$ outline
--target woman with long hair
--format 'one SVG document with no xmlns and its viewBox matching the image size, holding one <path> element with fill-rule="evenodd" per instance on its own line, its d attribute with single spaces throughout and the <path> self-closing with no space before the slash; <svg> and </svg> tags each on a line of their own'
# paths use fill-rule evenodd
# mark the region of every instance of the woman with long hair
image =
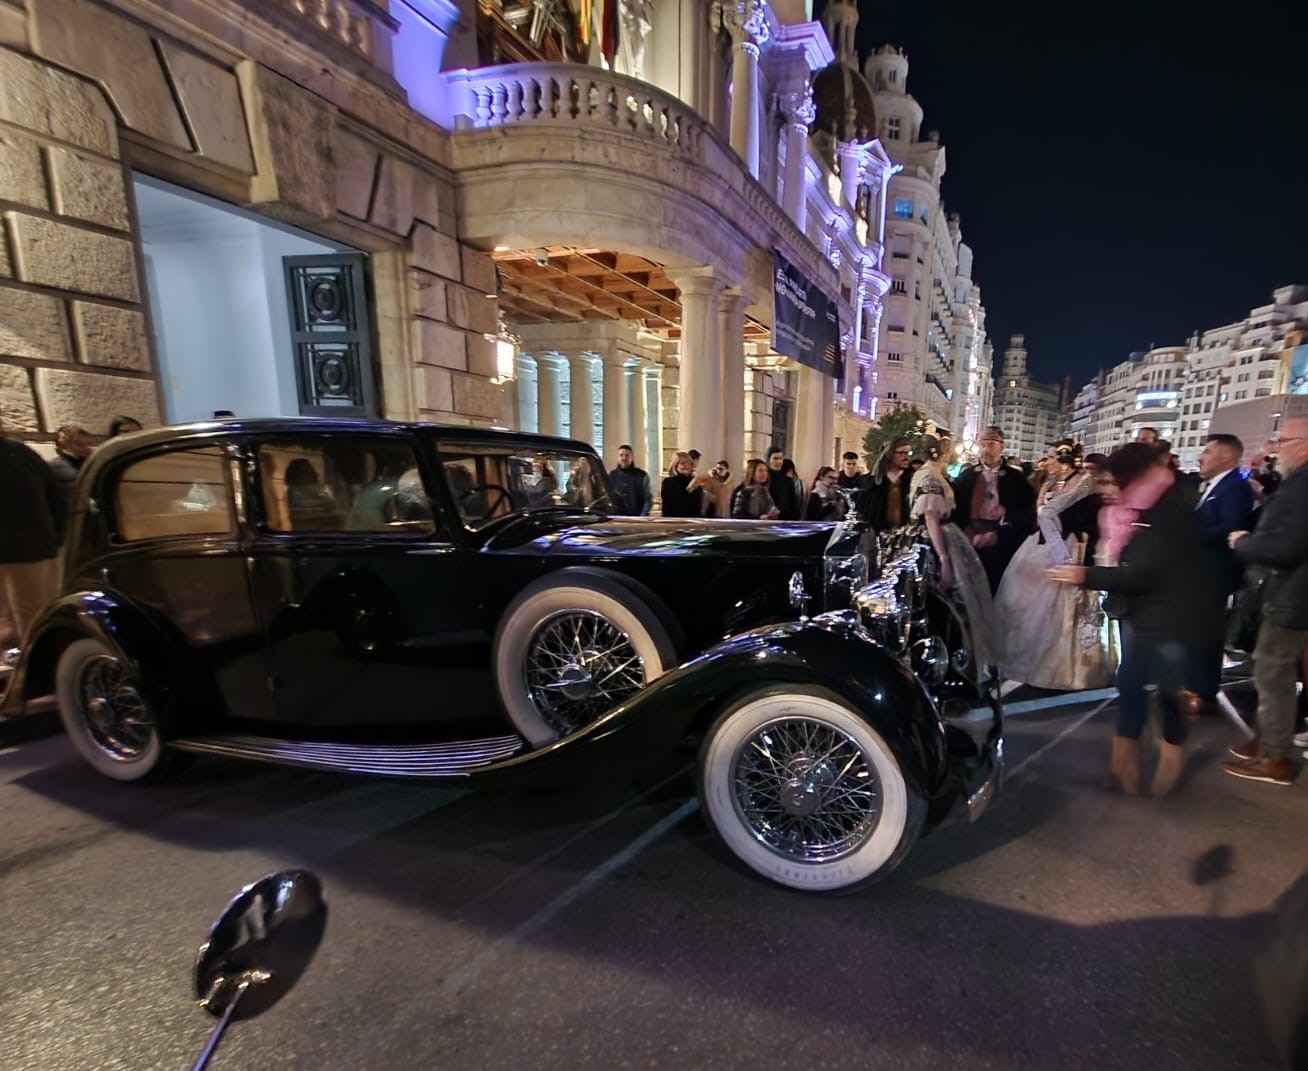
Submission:
<svg viewBox="0 0 1308 1071">
<path fill-rule="evenodd" d="M 769 489 L 770 471 L 763 459 L 753 458 L 746 463 L 746 481 L 738 491 L 732 513 L 734 518 L 757 519 L 777 519 L 780 513 L 771 496 Z"/>
<path fill-rule="evenodd" d="M 845 499 L 836 491 L 837 471 L 833 466 L 821 466 L 818 471 L 807 497 L 804 519 L 810 521 L 837 521 L 843 519 L 846 509 Z"/>
<path fill-rule="evenodd" d="M 1114 450 L 1101 491 L 1107 501 L 1101 522 L 1100 557 L 1116 564 L 1088 566 L 1068 562 L 1050 568 L 1049 577 L 1061 584 L 1110 592 L 1109 606 L 1122 620 L 1122 655 L 1117 677 L 1119 712 L 1106 784 L 1133 795 L 1140 791 L 1139 741 L 1147 716 L 1149 686 L 1156 688 L 1163 724 L 1161 754 L 1152 787 L 1153 795 L 1164 795 L 1173 788 L 1182 770 L 1187 726 L 1185 699 L 1192 685 L 1189 650 L 1206 649 L 1220 640 L 1226 595 L 1216 554 L 1204 544 L 1201 526 L 1169 467 L 1158 463 L 1157 449 L 1151 444 L 1131 443 Z"/>
<path fill-rule="evenodd" d="M 1037 502 L 1037 528 L 1018 550 L 1004 574 L 995 597 L 996 615 L 1004 630 L 1001 663 L 1005 677 L 1042 688 L 1069 690 L 1104 687 L 1112 680 L 1118 663 L 1112 627 L 1096 594 L 1073 589 L 1049 579 L 1047 569 L 1062 564 L 1084 565 L 1094 559 L 1099 502 L 1094 476 L 1080 467 L 1081 447 L 1068 439 L 1057 444 L 1046 465 L 1044 481 Z"/>
</svg>

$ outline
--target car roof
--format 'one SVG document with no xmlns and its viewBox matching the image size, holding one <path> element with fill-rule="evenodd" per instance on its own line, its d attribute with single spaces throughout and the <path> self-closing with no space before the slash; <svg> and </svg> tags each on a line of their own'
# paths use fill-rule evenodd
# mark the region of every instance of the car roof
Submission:
<svg viewBox="0 0 1308 1071">
<path fill-rule="evenodd" d="M 121 455 L 166 444 L 196 443 L 283 434 L 379 434 L 418 433 L 438 440 L 448 440 L 477 445 L 503 443 L 530 448 L 593 452 L 591 445 L 579 440 L 493 428 L 440 424 L 432 422 L 301 417 L 275 417 L 271 418 L 229 418 L 167 426 L 108 439 L 94 452 L 88 462 L 89 467 L 99 469 Z"/>
</svg>

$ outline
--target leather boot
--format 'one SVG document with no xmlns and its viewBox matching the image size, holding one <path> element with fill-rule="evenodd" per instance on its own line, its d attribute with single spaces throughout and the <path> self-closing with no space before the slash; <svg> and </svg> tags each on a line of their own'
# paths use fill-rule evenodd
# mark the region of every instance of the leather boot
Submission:
<svg viewBox="0 0 1308 1071">
<path fill-rule="evenodd" d="M 1128 795 L 1136 795 L 1140 792 L 1139 741 L 1115 735 L 1113 739 L 1110 772 L 1116 788 Z"/>
<path fill-rule="evenodd" d="M 1160 756 L 1151 788 L 1152 794 L 1157 797 L 1165 796 L 1172 791 L 1183 769 L 1185 758 L 1183 745 L 1171 744 L 1163 740 L 1160 744 Z"/>
</svg>

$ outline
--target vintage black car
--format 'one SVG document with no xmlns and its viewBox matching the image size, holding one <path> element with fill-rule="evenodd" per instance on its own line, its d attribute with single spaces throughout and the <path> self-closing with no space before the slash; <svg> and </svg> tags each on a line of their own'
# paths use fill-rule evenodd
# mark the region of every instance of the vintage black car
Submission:
<svg viewBox="0 0 1308 1071">
<path fill-rule="evenodd" d="M 156 776 L 190 752 L 396 777 L 471 778 L 489 784 L 564 783 L 658 772 L 686 741 L 700 741 L 699 780 L 704 812 L 728 848 L 753 869 L 784 885 L 840 889 L 884 873 L 962 798 L 976 812 L 989 797 L 1002 748 L 999 706 L 969 657 L 966 620 L 932 591 L 924 546 L 887 549 L 877 579 L 869 583 L 857 526 L 612 516 L 611 489 L 598 455 L 582 442 L 500 431 L 386 422 L 250 419 L 175 427 L 113 439 L 86 463 L 78 481 L 61 594 L 34 626 L 6 697 L 4 715 L 21 716 L 27 699 L 55 692 L 65 728 L 82 756 L 99 772 L 124 782 Z M 941 715 L 990 703 L 995 715 L 979 741 Z"/>
</svg>

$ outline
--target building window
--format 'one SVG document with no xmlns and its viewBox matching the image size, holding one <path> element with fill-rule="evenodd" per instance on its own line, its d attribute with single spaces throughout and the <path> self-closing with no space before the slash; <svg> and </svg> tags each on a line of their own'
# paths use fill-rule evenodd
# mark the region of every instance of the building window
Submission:
<svg viewBox="0 0 1308 1071">
<path fill-rule="evenodd" d="M 890 140 L 900 140 L 901 134 L 901 121 L 899 116 L 890 116 L 887 121 L 887 132 Z"/>
<path fill-rule="evenodd" d="M 894 217 L 900 219 L 912 219 L 914 211 L 914 201 L 910 198 L 906 198 L 896 197 L 894 203 Z"/>
<path fill-rule="evenodd" d="M 897 81 L 897 70 L 892 68 L 888 73 L 888 82 L 891 84 L 895 84 Z"/>
<path fill-rule="evenodd" d="M 889 400 L 898 400 L 898 393 L 895 391 L 888 391 L 885 397 Z"/>
<path fill-rule="evenodd" d="M 902 354 L 898 351 L 888 351 L 887 356 L 887 360 L 890 362 L 902 362 Z"/>
<path fill-rule="evenodd" d="M 892 292 L 901 294 L 906 293 L 906 283 L 904 279 L 899 277 L 892 278 Z"/>
</svg>

